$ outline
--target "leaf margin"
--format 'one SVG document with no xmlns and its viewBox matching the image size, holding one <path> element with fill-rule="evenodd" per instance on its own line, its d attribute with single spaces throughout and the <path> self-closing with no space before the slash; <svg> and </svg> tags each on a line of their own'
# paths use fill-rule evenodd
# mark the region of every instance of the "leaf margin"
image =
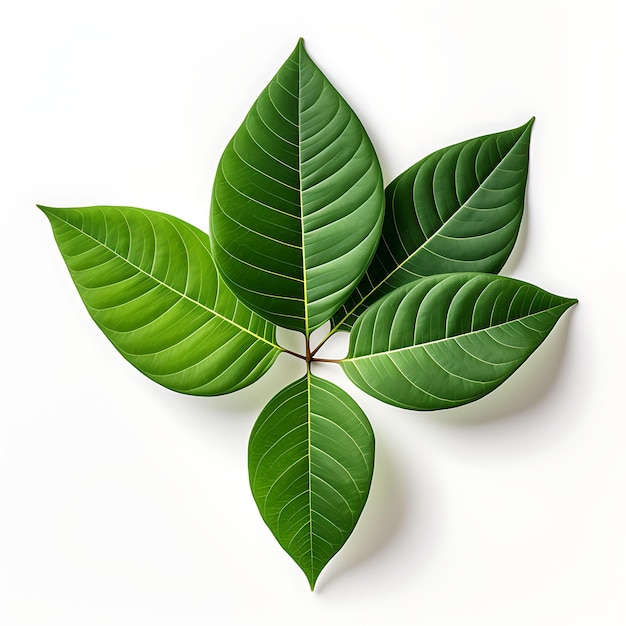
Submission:
<svg viewBox="0 0 626 626">
<path fill-rule="evenodd" d="M 375 456 L 375 436 L 367 416 L 347 392 L 330 381 L 312 374 L 309 367 L 305 374 L 277 392 L 261 411 L 250 434 L 248 449 L 248 470 L 250 487 L 261 517 L 285 552 L 293 559 L 307 577 L 312 592 L 321 572 L 335 555 L 341 550 L 352 533 L 361 515 L 371 488 Z M 327 480 L 316 475 L 313 469 L 315 463 L 312 459 L 318 456 L 315 431 L 313 427 L 315 406 L 320 404 L 320 400 L 313 399 L 314 387 L 342 402 L 351 411 L 368 438 L 369 449 L 362 449 L 355 439 L 351 438 L 365 461 L 366 482 L 356 509 L 351 511 L 352 519 L 347 528 L 341 528 L 342 519 L 325 517 L 313 507 L 314 488 L 313 479 L 317 477 L 319 483 L 326 483 L 348 505 L 348 500 L 338 490 L 328 475 Z M 282 508 L 278 516 L 267 514 L 267 496 L 282 477 L 294 466 L 294 462 L 274 480 L 269 490 L 261 488 L 257 482 L 259 469 L 271 450 L 281 441 L 293 434 L 302 424 L 291 426 L 264 451 L 258 449 L 257 440 L 268 437 L 264 430 L 277 413 L 301 394 L 306 392 L 306 442 L 308 498 L 308 521 L 310 537 L 310 558 L 306 567 L 291 546 L 298 533 L 291 536 L 286 532 L 281 533 L 279 526 L 280 515 L 296 498 L 290 498 Z M 319 530 L 320 522 L 315 520 L 315 515 L 323 518 L 342 534 L 339 541 L 334 544 L 326 537 L 321 537 L 313 529 Z M 330 552 L 316 557 L 312 542 L 315 535 L 330 546 Z M 320 418 L 349 433 L 329 416 L 319 414 Z M 358 489 L 357 480 L 342 466 Z M 270 468 L 277 465 L 276 458 L 270 457 Z M 297 406 L 285 421 L 303 407 Z M 316 567 L 313 563 L 316 558 L 322 563 Z M 293 486 L 297 479 L 293 479 L 289 486 Z M 290 464 L 292 459 L 286 455 Z"/>
<path fill-rule="evenodd" d="M 525 281 L 488 273 L 473 273 L 452 273 L 425 277 L 397 288 L 379 299 L 360 315 L 350 334 L 350 343 L 347 356 L 340 361 L 340 365 L 347 376 L 358 388 L 381 401 L 391 405 L 406 409 L 423 411 L 438 410 L 464 405 L 478 400 L 497 388 L 519 369 L 548 336 L 564 312 L 579 301 L 574 298 L 565 298 L 551 293 Z M 354 354 L 361 326 L 372 321 L 368 319 L 374 316 L 376 323 L 381 309 L 401 297 L 401 301 L 390 305 L 391 310 L 398 306 L 418 288 L 432 283 L 431 290 L 437 288 L 446 280 L 461 280 L 467 277 L 478 280 L 483 279 L 493 284 L 502 281 L 510 286 L 517 285 L 522 289 L 534 290 L 543 297 L 549 297 L 559 301 L 552 309 L 557 312 L 555 318 L 546 328 L 545 332 L 535 344 L 528 347 L 528 353 L 504 376 L 485 391 L 462 401 L 452 401 L 437 397 L 424 389 L 425 393 L 435 399 L 431 404 L 417 405 L 382 393 L 379 388 L 390 383 L 389 377 L 383 382 L 379 375 L 376 388 L 370 377 L 369 382 L 354 364 L 357 360 L 364 361 L 369 358 L 374 363 L 378 357 L 385 356 L 381 351 L 370 354 Z M 454 335 L 433 340 L 432 344 L 449 345 L 453 342 L 458 343 L 457 338 L 485 332 L 492 329 L 521 322 L 522 317 L 498 325 L 494 325 L 462 335 Z M 409 352 L 423 349 L 421 344 L 403 346 L 391 352 Z M 409 373 L 401 372 L 401 377 L 405 377 L 407 382 L 412 384 Z M 529 318 L 549 311 L 549 309 L 525 316 Z M 446 313 L 445 325 L 448 324 L 449 309 Z M 391 326 L 395 324 L 397 312 L 393 316 Z M 429 359 L 436 361 L 424 347 Z M 438 324 L 429 319 L 428 324 Z M 416 323 L 415 334 L 419 330 Z M 437 398 L 442 404 L 436 404 Z M 419 366 L 414 372 L 419 372 Z"/>
</svg>

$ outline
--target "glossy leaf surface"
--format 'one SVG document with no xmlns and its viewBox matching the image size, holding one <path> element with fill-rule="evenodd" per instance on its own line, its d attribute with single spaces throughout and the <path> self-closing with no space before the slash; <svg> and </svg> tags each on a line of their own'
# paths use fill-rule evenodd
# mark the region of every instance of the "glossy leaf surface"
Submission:
<svg viewBox="0 0 626 626">
<path fill-rule="evenodd" d="M 42 208 L 50 221 L 59 248 L 89 314 L 120 353 L 146 376 L 175 391 L 198 395 L 217 395 L 237 390 L 262 377 L 282 351 L 307 363 L 307 374 L 275 395 L 260 413 L 249 438 L 248 465 L 251 490 L 263 519 L 280 544 L 304 572 L 313 590 L 321 571 L 346 542 L 359 519 L 370 490 L 374 461 L 374 435 L 366 416 L 350 396 L 334 384 L 310 374 L 315 360 L 337 362 L 358 387 L 384 402 L 408 409 L 432 410 L 457 406 L 479 399 L 505 381 L 545 339 L 563 313 L 576 302 L 520 281 L 497 276 L 514 247 L 523 213 L 532 121 L 516 129 L 479 137 L 441 149 L 413 165 L 383 189 L 380 166 L 371 143 L 357 116 L 310 58 L 301 41 L 257 99 L 221 156 L 213 187 L 209 235 L 170 215 L 126 207 Z M 315 356 L 328 337 L 338 330 L 351 330 L 349 355 L 342 361 Z M 306 335 L 302 355 L 277 345 L 275 323 Z M 310 334 L 331 319 L 331 330 L 318 346 L 311 346 Z"/>
<path fill-rule="evenodd" d="M 257 100 L 224 152 L 215 179 L 210 219 L 214 257 L 224 278 L 241 300 L 273 323 L 308 334 L 328 320 L 354 289 L 372 257 L 379 239 L 383 216 L 384 200 L 381 171 L 371 143 L 355 114 L 309 57 L 301 42 Z"/>
<path fill-rule="evenodd" d="M 168 215 L 135 208 L 103 206 L 65 209 L 41 208 L 50 220 L 57 243 L 80 295 L 92 318 L 124 357 L 147 376 L 172 390 L 195 395 L 214 395 L 230 392 L 254 382 L 271 366 L 281 350 L 275 343 L 275 327 L 242 305 L 218 276 L 210 252 L 208 235 L 181 220 Z"/>
<path fill-rule="evenodd" d="M 523 212 L 532 121 L 517 129 L 476 138 L 439 150 L 420 161 L 392 181 L 386 190 L 386 213 L 381 240 L 373 260 L 358 287 L 333 318 L 333 324 L 348 331 L 359 314 L 380 297 L 398 287 L 425 276 L 454 272 L 499 272 L 509 256 L 516 240 Z"/>
<path fill-rule="evenodd" d="M 544 340 L 564 311 L 574 304 L 575 300 L 554 295 L 527 283 L 491 274 L 460 273 L 425 278 L 397 289 L 374 304 L 356 322 L 351 332 L 349 354 L 342 367 L 351 380 L 364 391 L 389 404 L 411 409 L 429 410 L 451 407 L 471 402 L 489 393 L 513 373 Z"/>
<path fill-rule="evenodd" d="M 370 488 L 374 456 L 374 437 L 368 420 L 356 403 L 342 390 L 332 383 L 309 374 L 279 392 L 262 411 L 252 431 L 249 446 L 249 472 L 251 488 L 262 517 L 278 541 L 305 573 L 312 589 L 320 572 L 346 541 L 360 516 Z"/>
</svg>

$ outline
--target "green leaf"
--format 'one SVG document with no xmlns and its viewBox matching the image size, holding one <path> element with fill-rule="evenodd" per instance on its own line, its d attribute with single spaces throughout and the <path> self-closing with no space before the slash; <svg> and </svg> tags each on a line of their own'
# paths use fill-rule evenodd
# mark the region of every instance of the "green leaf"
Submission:
<svg viewBox="0 0 626 626">
<path fill-rule="evenodd" d="M 215 178 L 210 219 L 214 258 L 225 280 L 243 302 L 272 322 L 306 334 L 325 323 L 341 305 L 359 281 L 374 253 L 382 227 L 384 196 L 380 167 L 371 143 L 356 115 L 309 57 L 301 40 L 291 55 L 259 97 L 224 152 Z"/>
<path fill-rule="evenodd" d="M 57 243 L 80 295 L 91 316 L 111 342 L 128 361 L 153 380 L 175 391 L 197 395 L 214 395 L 230 392 L 252 383 L 268 370 L 281 350 L 275 343 L 275 327 L 241 305 L 219 277 L 211 257 L 208 235 L 172 216 L 135 208 L 102 206 L 70 209 L 40 207 L 50 220 Z"/>
<path fill-rule="evenodd" d="M 386 190 L 386 211 L 381 240 L 373 260 L 361 282 L 332 320 L 336 330 L 349 330 L 356 319 L 368 306 L 383 295 L 420 277 L 453 272 L 499 272 L 509 256 L 516 240 L 523 212 L 528 166 L 530 136 L 533 118 L 527 124 L 516 129 L 476 138 L 439 150 L 418 162 L 395 179 Z"/>
<path fill-rule="evenodd" d="M 513 373 L 545 339 L 559 318 L 576 300 L 553 295 L 533 285 L 509 278 L 489 274 L 462 273 L 424 278 L 397 289 L 374 304 L 357 320 L 351 332 L 349 354 L 342 366 L 349 378 L 360 388 L 376 398 L 393 405 L 411 409 L 428 410 L 451 407 L 471 402 L 489 393 Z"/>
<path fill-rule="evenodd" d="M 309 374 L 279 392 L 262 411 L 252 431 L 249 446 L 249 472 L 251 488 L 262 517 L 278 541 L 305 573 L 313 589 L 319 573 L 343 545 L 355 526 L 366 501 L 371 482 L 374 456 L 374 435 L 366 416 L 348 394 L 333 384 Z"/>
</svg>

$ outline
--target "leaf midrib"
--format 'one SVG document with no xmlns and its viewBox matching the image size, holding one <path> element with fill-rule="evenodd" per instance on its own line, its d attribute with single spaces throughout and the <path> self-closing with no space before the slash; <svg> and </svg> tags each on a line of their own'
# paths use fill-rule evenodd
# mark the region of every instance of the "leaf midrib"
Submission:
<svg viewBox="0 0 626 626">
<path fill-rule="evenodd" d="M 65 219 L 51 212 L 52 217 L 64 223 L 68 226 L 74 229 L 84 236 L 95 242 L 138 271 L 182 298 L 187 300 L 199 306 L 215 316 L 227 322 L 240 330 L 282 352 L 284 350 L 280 346 L 255 333 L 204 304 L 190 297 L 164 282 L 131 261 L 109 246 Z M 175 227 L 177 225 L 171 224 Z"/>
<path fill-rule="evenodd" d="M 380 352 L 374 352 L 370 354 L 353 357 L 346 357 L 341 363 L 347 363 L 365 359 L 369 359 L 381 356 L 385 356 L 409 350 L 423 348 L 459 338 L 466 337 L 490 330 L 504 327 L 536 316 L 545 313 L 552 312 L 562 307 L 568 308 L 576 302 L 572 300 L 547 308 L 535 313 L 530 314 L 499 324 L 461 334 L 454 335 L 431 341 Z"/>
<path fill-rule="evenodd" d="M 313 578 L 314 574 L 313 543 L 313 539 L 314 535 L 313 530 L 312 503 L 312 479 L 311 444 L 311 375 L 310 368 L 307 363 L 307 445 L 308 479 L 309 513 L 309 524 L 310 566 L 311 576 L 310 583 L 313 590 L 314 582 Z"/>
<path fill-rule="evenodd" d="M 300 216 L 301 238 L 302 264 L 303 287 L 304 329 L 307 342 L 310 334 L 309 327 L 308 295 L 307 288 L 307 271 L 305 245 L 304 210 L 303 197 L 302 160 L 302 127 L 301 123 L 302 109 L 302 42 L 300 40 L 298 50 L 298 93 L 297 97 L 298 115 L 297 125 L 298 139 L 297 152 L 298 150 L 298 177 Z"/>
</svg>

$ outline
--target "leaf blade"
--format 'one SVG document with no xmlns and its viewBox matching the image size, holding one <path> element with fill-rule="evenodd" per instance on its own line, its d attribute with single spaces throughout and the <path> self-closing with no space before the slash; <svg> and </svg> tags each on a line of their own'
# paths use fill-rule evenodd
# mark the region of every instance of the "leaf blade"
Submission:
<svg viewBox="0 0 626 626">
<path fill-rule="evenodd" d="M 152 380 L 172 390 L 193 395 L 216 395 L 230 392 L 252 383 L 267 371 L 282 350 L 275 344 L 275 328 L 242 306 L 221 281 L 213 263 L 207 234 L 172 216 L 136 208 L 100 206 L 63 209 L 40 207 L 50 221 L 58 245 L 76 287 L 91 317 L 120 353 L 133 365 Z"/>
<path fill-rule="evenodd" d="M 262 411 L 251 433 L 249 445 L 249 473 L 252 492 L 262 517 L 280 544 L 301 568 L 313 589 L 319 573 L 344 544 L 355 526 L 365 503 L 371 482 L 374 457 L 374 436 L 366 416 L 348 394 L 333 384 L 309 373 L 278 393 Z"/>
<path fill-rule="evenodd" d="M 386 189 L 386 211 L 381 240 L 371 264 L 355 291 L 333 317 L 334 329 L 348 330 L 364 310 L 378 298 L 398 287 L 425 276 L 447 273 L 472 271 L 498 273 L 513 249 L 522 217 L 527 176 L 530 138 L 534 117 L 527 124 L 515 129 L 471 139 L 434 152 L 408 169 L 391 182 Z"/>
<path fill-rule="evenodd" d="M 518 280 L 484 273 L 459 273 L 424 278 L 399 288 L 382 298 L 361 315 L 352 329 L 348 356 L 341 364 L 346 374 L 359 388 L 387 403 L 409 409 L 432 410 L 457 406 L 479 399 L 497 387 L 522 365 L 547 336 L 560 317 L 577 300 L 560 297 Z"/>
<path fill-rule="evenodd" d="M 328 320 L 357 284 L 373 255 L 382 226 L 383 201 L 382 174 L 371 143 L 356 115 L 306 53 L 301 41 L 292 54 L 257 100 L 223 154 L 215 180 L 210 219 L 216 262 L 227 283 L 248 306 L 275 323 L 308 334 Z"/>
</svg>

